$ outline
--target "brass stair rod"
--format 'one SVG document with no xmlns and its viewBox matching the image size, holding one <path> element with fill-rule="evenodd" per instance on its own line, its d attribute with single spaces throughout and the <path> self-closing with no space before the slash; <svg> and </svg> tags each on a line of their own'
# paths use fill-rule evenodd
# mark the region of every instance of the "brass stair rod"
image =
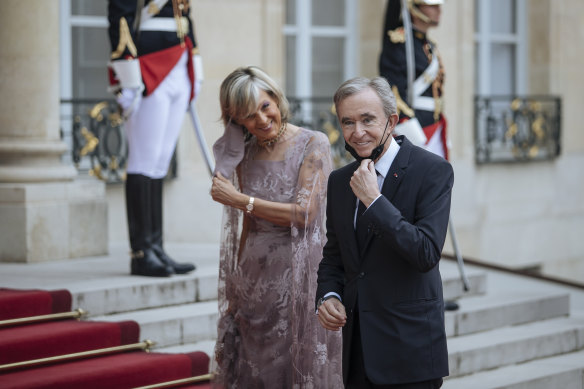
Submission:
<svg viewBox="0 0 584 389">
<path fill-rule="evenodd" d="M 35 316 L 4 320 L 0 321 L 0 327 L 17 325 L 20 324 L 27 324 L 45 321 L 59 320 L 62 319 L 74 318 L 78 319 L 88 314 L 88 312 L 81 309 L 73 310 L 75 311 L 43 315 Z"/>
<path fill-rule="evenodd" d="M 158 389 L 169 388 L 174 387 L 180 385 L 201 382 L 210 380 L 213 378 L 213 374 L 209 373 L 211 374 L 207 374 L 171 381 L 151 385 L 132 388 L 135 389 Z"/>
<path fill-rule="evenodd" d="M 50 357 L 1 365 L 0 366 L 0 373 L 6 370 L 17 368 L 34 367 L 55 362 L 61 362 L 91 357 L 100 356 L 116 353 L 135 350 L 145 350 L 147 351 L 156 343 L 150 340 L 147 340 L 137 343 L 100 349 L 92 350 L 81 352 Z"/>
</svg>

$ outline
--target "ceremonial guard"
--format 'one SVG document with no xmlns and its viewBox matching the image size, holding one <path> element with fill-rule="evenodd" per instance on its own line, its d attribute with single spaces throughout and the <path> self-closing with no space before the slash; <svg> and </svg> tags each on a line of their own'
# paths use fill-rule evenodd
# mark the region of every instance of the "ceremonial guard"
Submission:
<svg viewBox="0 0 584 389">
<path fill-rule="evenodd" d="M 395 130 L 395 135 L 404 135 L 415 144 L 448 159 L 446 121 L 443 113 L 442 94 L 444 78 L 444 69 L 435 43 L 428 38 L 427 30 L 438 25 L 440 18 L 440 6 L 443 0 L 407 0 L 408 16 L 411 15 L 411 54 L 408 55 L 406 41 L 409 29 L 404 28 L 403 12 L 401 8 L 402 0 L 389 0 L 387 4 L 382 52 L 379 61 L 379 73 L 388 80 L 397 99 L 399 115 L 399 123 Z M 408 83 L 408 72 L 410 72 L 411 81 Z"/>
<path fill-rule="evenodd" d="M 379 60 L 379 74 L 387 79 L 396 98 L 399 122 L 394 131 L 394 135 L 404 135 L 413 143 L 448 160 L 449 145 L 447 134 L 447 124 L 443 111 L 443 102 L 442 97 L 444 81 L 444 69 L 435 43 L 427 37 L 428 28 L 439 26 L 443 0 L 388 0 L 386 11 L 382 53 Z M 464 290 L 468 290 L 468 280 L 465 273 L 463 258 L 459 249 L 451 217 L 449 218 L 449 230 Z M 448 300 L 444 302 L 446 310 L 456 310 L 460 307 L 456 301 Z"/>
<path fill-rule="evenodd" d="M 124 124 L 129 150 L 125 188 L 127 217 L 131 250 L 131 275 L 161 277 L 187 273 L 196 269 L 192 263 L 178 263 L 168 256 L 163 247 L 162 193 L 164 180 L 174 151 L 186 111 L 198 93 L 203 78 L 201 57 L 198 52 L 188 0 L 108 0 L 109 35 L 112 51 L 109 65 L 110 91 L 115 94 L 124 116 Z"/>
</svg>

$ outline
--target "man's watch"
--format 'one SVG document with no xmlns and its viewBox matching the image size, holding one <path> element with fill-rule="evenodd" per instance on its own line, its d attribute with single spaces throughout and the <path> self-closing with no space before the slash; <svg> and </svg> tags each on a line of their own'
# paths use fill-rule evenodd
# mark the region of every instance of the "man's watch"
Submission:
<svg viewBox="0 0 584 389">
<path fill-rule="evenodd" d="M 318 312 L 319 307 L 327 300 L 333 298 L 338 298 L 333 294 L 332 294 L 322 297 L 318 300 L 316 308 Z"/>
<path fill-rule="evenodd" d="M 254 197 L 252 197 L 250 196 L 248 204 L 246 206 L 246 212 L 247 214 L 251 214 L 254 208 Z"/>
</svg>

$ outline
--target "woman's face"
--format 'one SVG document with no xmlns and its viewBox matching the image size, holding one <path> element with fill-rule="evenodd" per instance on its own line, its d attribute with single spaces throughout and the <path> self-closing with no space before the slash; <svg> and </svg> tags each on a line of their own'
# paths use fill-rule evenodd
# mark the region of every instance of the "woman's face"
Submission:
<svg viewBox="0 0 584 389">
<path fill-rule="evenodd" d="M 253 135 L 260 141 L 266 140 L 276 137 L 279 131 L 281 124 L 281 113 L 275 101 L 268 93 L 261 89 L 257 106 L 255 111 L 250 113 L 247 117 L 239 118 L 235 121 L 239 124 L 242 125 Z"/>
</svg>

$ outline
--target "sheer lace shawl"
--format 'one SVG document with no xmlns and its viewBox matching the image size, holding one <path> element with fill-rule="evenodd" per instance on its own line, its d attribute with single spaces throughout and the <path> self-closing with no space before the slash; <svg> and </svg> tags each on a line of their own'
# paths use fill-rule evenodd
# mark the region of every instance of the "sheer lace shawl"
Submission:
<svg viewBox="0 0 584 389">
<path fill-rule="evenodd" d="M 254 165 L 254 157 L 259 147 L 253 137 L 246 145 L 244 158 L 232 178 L 233 182 L 242 192 L 273 201 L 288 197 L 289 201 L 299 205 L 291 216 L 291 226 L 283 230 L 289 237 L 285 249 L 289 251 L 286 261 L 289 275 L 285 278 L 289 284 L 281 286 L 287 295 L 284 316 L 290 322 L 282 324 L 282 333 L 289 345 L 289 370 L 276 376 L 289 382 L 271 382 L 282 388 L 303 388 L 342 387 L 341 358 L 341 333 L 326 331 L 320 326 L 314 310 L 318 264 L 322 257 L 322 248 L 326 238 L 324 228 L 327 180 L 332 168 L 329 142 L 324 134 L 300 128 L 300 132 L 281 146 L 286 148 L 282 172 L 272 171 L 275 175 L 280 174 L 278 194 L 273 193 L 274 189 L 268 179 L 263 187 L 253 187 L 246 179 Z M 239 359 L 253 357 L 254 353 L 270 352 L 270 350 L 246 350 L 245 355 L 241 355 L 241 332 L 234 320 L 237 308 L 231 306 L 230 301 L 234 301 L 242 274 L 238 270 L 238 261 L 241 253 L 240 242 L 244 224 L 255 225 L 260 234 L 269 234 L 272 230 L 282 232 L 283 228 L 251 216 L 249 222 L 243 222 L 244 216 L 242 211 L 226 206 L 224 210 L 219 272 L 219 308 L 218 339 L 215 352 L 217 361 L 215 387 L 251 387 L 259 383 L 270 385 L 270 377 L 262 379 L 262 371 L 253 372 L 261 381 L 246 381 L 236 366 L 241 366 Z M 252 282 L 256 274 L 244 274 L 248 281 Z M 267 289 L 264 293 L 277 293 Z M 275 326 L 279 323 L 265 323 Z M 266 246 L 265 254 L 270 255 Z M 270 369 L 269 365 L 260 369 Z"/>
</svg>

